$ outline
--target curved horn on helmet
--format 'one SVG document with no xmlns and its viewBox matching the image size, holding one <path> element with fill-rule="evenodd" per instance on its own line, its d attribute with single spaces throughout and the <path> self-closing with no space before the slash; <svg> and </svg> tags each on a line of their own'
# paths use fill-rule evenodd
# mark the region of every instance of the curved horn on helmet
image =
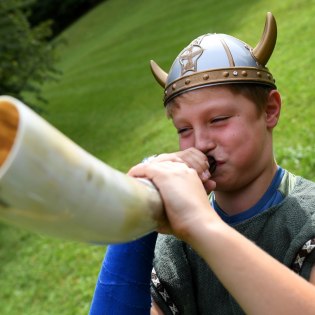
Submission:
<svg viewBox="0 0 315 315">
<path fill-rule="evenodd" d="M 261 39 L 257 45 L 253 50 L 252 52 L 255 57 L 261 65 L 265 66 L 269 59 L 272 53 L 276 43 L 277 33 L 277 28 L 276 21 L 274 17 L 271 12 L 268 12 L 266 18 L 265 27 Z"/>
<path fill-rule="evenodd" d="M 166 84 L 166 82 L 168 75 L 164 70 L 159 67 L 159 65 L 152 60 L 151 59 L 150 64 L 151 70 L 155 78 L 160 85 L 164 88 L 165 88 Z"/>
</svg>

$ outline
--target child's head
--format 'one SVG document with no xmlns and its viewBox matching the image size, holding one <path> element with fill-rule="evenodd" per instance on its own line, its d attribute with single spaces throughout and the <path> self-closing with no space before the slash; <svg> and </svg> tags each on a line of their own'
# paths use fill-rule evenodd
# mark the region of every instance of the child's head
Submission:
<svg viewBox="0 0 315 315">
<path fill-rule="evenodd" d="M 207 34 L 199 37 L 193 41 L 179 54 L 168 73 L 164 72 L 155 62 L 151 62 L 151 69 L 156 79 L 165 90 L 164 101 L 168 115 L 171 117 L 179 135 L 179 148 L 183 150 L 194 147 L 208 156 L 212 156 L 216 160 L 217 169 L 212 176 L 217 185 L 217 191 L 230 191 L 244 187 L 250 183 L 267 169 L 274 166 L 272 142 L 272 131 L 278 121 L 281 105 L 280 95 L 276 90 L 275 80 L 266 65 L 273 51 L 276 40 L 276 23 L 271 13 L 268 13 L 265 28 L 262 38 L 256 47 L 252 48 L 245 43 L 231 36 L 223 34 Z"/>
</svg>

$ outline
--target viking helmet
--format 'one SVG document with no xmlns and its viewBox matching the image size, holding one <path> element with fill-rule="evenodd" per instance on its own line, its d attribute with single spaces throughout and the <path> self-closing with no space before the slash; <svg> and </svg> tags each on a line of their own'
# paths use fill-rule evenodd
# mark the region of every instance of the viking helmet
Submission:
<svg viewBox="0 0 315 315">
<path fill-rule="evenodd" d="M 253 83 L 270 86 L 276 88 L 275 81 L 272 75 L 266 66 L 275 46 L 277 34 L 277 29 L 276 22 L 272 14 L 268 12 L 266 18 L 265 28 L 260 41 L 255 48 L 234 37 L 224 34 L 206 34 L 199 37 L 194 40 L 185 48 L 180 53 L 173 63 L 168 74 L 160 68 L 152 59 L 151 62 L 151 70 L 158 83 L 165 89 L 164 100 L 165 105 L 172 99 L 178 95 L 188 91 L 211 85 L 238 83 Z"/>
</svg>

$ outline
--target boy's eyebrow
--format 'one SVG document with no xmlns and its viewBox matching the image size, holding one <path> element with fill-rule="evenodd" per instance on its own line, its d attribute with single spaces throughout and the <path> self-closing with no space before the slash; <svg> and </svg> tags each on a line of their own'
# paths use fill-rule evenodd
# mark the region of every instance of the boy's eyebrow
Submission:
<svg viewBox="0 0 315 315">
<path fill-rule="evenodd" d="M 181 118 L 174 120 L 174 118 L 173 119 L 172 118 L 173 122 L 174 125 L 176 129 L 177 127 L 177 125 L 182 124 L 186 124 L 188 123 L 187 119 Z"/>
</svg>

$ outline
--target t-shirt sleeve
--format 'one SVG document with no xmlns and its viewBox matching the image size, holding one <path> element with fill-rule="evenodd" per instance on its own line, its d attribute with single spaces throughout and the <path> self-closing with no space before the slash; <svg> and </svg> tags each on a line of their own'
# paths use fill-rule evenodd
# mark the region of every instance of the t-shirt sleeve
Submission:
<svg viewBox="0 0 315 315">
<path fill-rule="evenodd" d="M 305 243 L 299 250 L 297 254 L 291 267 L 292 270 L 299 274 L 307 280 L 309 280 L 310 276 L 313 266 L 315 266 L 315 238 L 313 238 L 305 242 Z"/>
<path fill-rule="evenodd" d="M 185 243 L 170 235 L 159 235 L 156 245 L 155 252 L 155 257 L 153 263 L 154 268 L 153 269 L 151 281 L 151 295 L 154 300 L 166 315 L 185 314 L 193 315 L 197 313 L 193 287 L 193 281 L 190 267 L 185 250 Z"/>
</svg>

